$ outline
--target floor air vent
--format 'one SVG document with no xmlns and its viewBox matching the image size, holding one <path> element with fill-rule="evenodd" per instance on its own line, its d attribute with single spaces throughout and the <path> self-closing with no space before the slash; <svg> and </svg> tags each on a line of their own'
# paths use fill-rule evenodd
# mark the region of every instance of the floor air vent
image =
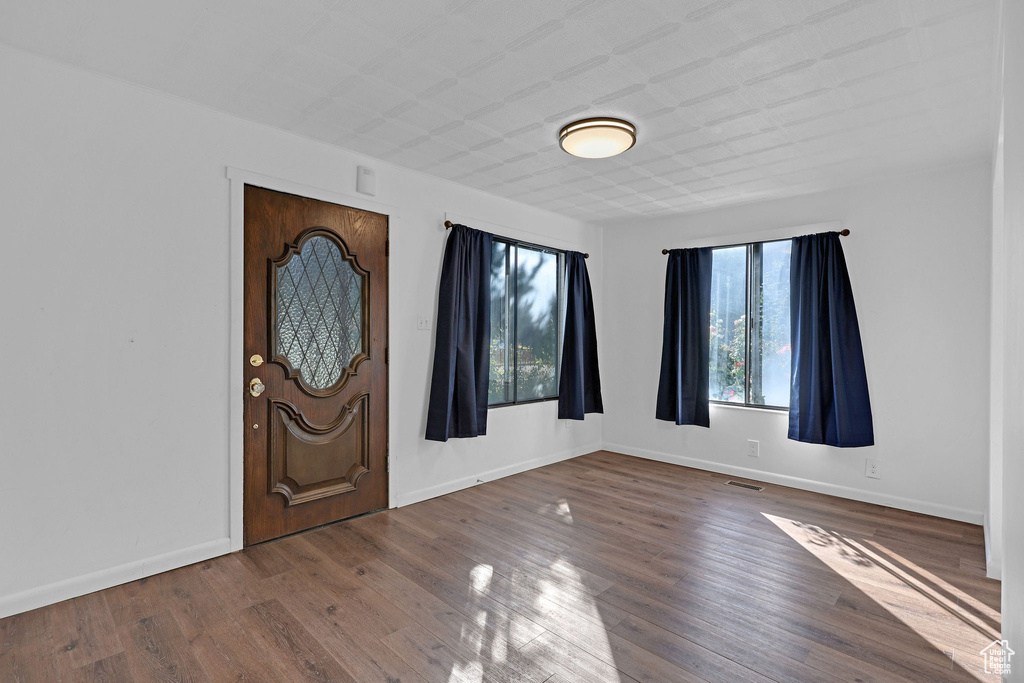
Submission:
<svg viewBox="0 0 1024 683">
<path fill-rule="evenodd" d="M 764 490 L 764 487 L 737 481 L 730 480 L 725 484 L 732 486 L 750 490 L 759 492 Z"/>
</svg>

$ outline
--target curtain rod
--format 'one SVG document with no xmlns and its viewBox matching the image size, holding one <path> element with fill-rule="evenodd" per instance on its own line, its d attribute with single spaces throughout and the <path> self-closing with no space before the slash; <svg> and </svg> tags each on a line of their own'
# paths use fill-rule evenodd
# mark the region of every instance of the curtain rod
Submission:
<svg viewBox="0 0 1024 683">
<path fill-rule="evenodd" d="M 453 223 L 449 220 L 445 220 L 444 225 L 447 230 L 453 227 Z M 512 241 L 517 241 L 521 242 L 522 240 L 504 237 L 499 235 L 495 235 L 504 239 L 508 239 Z M 589 258 L 589 253 L 584 253 L 584 258 Z"/>
<path fill-rule="evenodd" d="M 757 242 L 747 242 L 743 243 L 722 245 L 718 245 L 711 247 L 714 249 L 729 248 L 743 246 Z M 838 232 L 842 236 L 849 236 L 851 233 L 849 229 L 844 229 Z M 661 254 L 666 255 L 671 251 L 668 249 L 663 249 Z M 774 241 L 781 241 L 788 238 L 783 238 L 775 240 L 766 240 L 767 242 Z"/>
</svg>

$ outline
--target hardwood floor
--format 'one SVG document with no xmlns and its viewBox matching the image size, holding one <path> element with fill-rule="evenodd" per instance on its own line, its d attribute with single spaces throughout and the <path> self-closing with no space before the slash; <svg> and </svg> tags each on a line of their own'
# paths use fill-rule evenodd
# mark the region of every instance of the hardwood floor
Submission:
<svg viewBox="0 0 1024 683">
<path fill-rule="evenodd" d="M 729 477 L 600 451 L 422 503 L 332 525 L 0 621 L 0 681 L 538 681 L 922 681 L 998 680 L 983 673 L 979 651 L 1000 634 L 999 583 L 985 578 L 981 527 L 770 485 L 760 493 L 726 486 Z"/>
</svg>

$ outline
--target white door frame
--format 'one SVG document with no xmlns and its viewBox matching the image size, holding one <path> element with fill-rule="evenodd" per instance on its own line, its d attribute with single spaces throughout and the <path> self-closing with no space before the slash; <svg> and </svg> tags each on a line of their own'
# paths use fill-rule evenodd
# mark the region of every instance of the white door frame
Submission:
<svg viewBox="0 0 1024 683">
<path fill-rule="evenodd" d="M 245 357 L 244 338 L 244 185 L 251 185 L 387 215 L 389 226 L 389 235 L 394 232 L 400 218 L 396 207 L 363 197 L 307 185 L 227 166 L 226 175 L 230 183 L 230 298 L 229 387 L 229 525 L 230 551 L 237 551 L 243 548 L 244 446 L 244 399 L 245 395 L 243 361 Z M 390 377 L 394 370 L 393 360 L 389 365 L 388 402 L 389 412 L 388 441 L 390 445 L 393 409 Z M 388 477 L 389 507 L 396 507 L 390 471 Z M 389 335 L 394 326 L 392 307 L 389 302 Z M 389 282 L 393 280 L 389 258 Z M 396 465 L 392 457 L 391 468 Z"/>
</svg>

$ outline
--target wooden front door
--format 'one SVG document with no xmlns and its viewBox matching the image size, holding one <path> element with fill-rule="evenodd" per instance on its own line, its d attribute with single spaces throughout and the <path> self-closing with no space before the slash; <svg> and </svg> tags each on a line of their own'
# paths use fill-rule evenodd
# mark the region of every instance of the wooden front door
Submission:
<svg viewBox="0 0 1024 683">
<path fill-rule="evenodd" d="M 246 402 L 244 489 L 244 526 L 247 545 L 386 507 L 388 502 L 387 455 L 388 220 L 387 216 L 246 185 L 244 198 L 245 252 L 244 293 L 245 357 L 234 362 L 244 362 Z"/>
</svg>

